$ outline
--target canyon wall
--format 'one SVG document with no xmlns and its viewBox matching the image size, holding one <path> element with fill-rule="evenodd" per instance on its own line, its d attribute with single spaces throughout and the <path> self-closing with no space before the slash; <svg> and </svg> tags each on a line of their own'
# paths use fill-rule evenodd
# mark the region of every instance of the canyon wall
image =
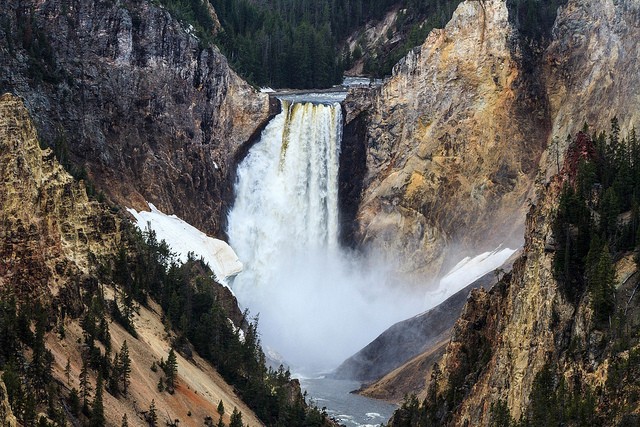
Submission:
<svg viewBox="0 0 640 427">
<path fill-rule="evenodd" d="M 234 73 L 217 47 L 208 47 L 196 37 L 188 24 L 178 22 L 163 8 L 152 2 L 138 0 L 118 2 L 49 0 L 20 2 L 10 0 L 3 2 L 3 17 L 0 29 L 0 92 L 10 92 L 23 98 L 43 141 L 54 148 L 57 156 L 72 164 L 80 176 L 84 168 L 97 187 L 119 204 L 144 209 L 148 200 L 165 212 L 178 215 L 209 233 L 218 234 L 224 229 L 223 219 L 226 206 L 232 201 L 232 190 L 229 178 L 236 152 L 269 116 L 269 97 L 258 93 Z"/>
<path fill-rule="evenodd" d="M 369 123 L 366 137 L 368 148 L 365 188 L 358 216 L 360 242 L 389 254 L 397 254 L 402 261 L 404 272 L 411 276 L 424 278 L 435 275 L 463 252 L 493 249 L 501 243 L 520 244 L 526 205 L 550 128 L 544 93 L 536 75 L 523 69 L 526 59 L 520 51 L 517 35 L 509 20 L 509 12 L 504 1 L 466 1 L 459 6 L 445 29 L 432 31 L 423 45 L 410 53 L 394 69 L 394 73 L 373 96 L 370 107 L 366 109 Z"/>
<path fill-rule="evenodd" d="M 458 392 L 463 395 L 451 424 L 488 424 L 491 405 L 503 401 L 517 421 L 527 407 L 535 377 L 551 359 L 566 376 L 596 387 L 603 386 L 607 374 L 601 364 L 607 364 L 590 344 L 585 345 L 591 361 L 568 361 L 567 350 L 571 339 L 584 343 L 601 342 L 588 330 L 588 309 L 571 307 L 559 294 L 552 274 L 551 223 L 557 207 L 560 184 L 551 177 L 560 171 L 568 146 L 567 134 L 575 136 L 587 123 L 590 132 L 609 131 L 611 119 L 617 117 L 624 134 L 639 122 L 640 75 L 636 65 L 639 57 L 640 1 L 616 1 L 570 0 L 560 8 L 548 40 L 527 40 L 515 22 L 510 2 L 494 0 L 481 2 L 463 2 L 445 29 L 432 32 L 425 44 L 398 64 L 392 77 L 365 103 L 357 92 L 351 95 L 352 117 L 369 114 L 367 174 L 359 217 L 361 242 L 402 254 L 408 274 L 436 274 L 452 255 L 451 244 L 456 252 L 490 247 L 505 238 L 525 235 L 525 252 L 506 281 L 489 292 L 474 291 L 452 333 L 447 352 L 429 387 L 423 385 L 425 370 L 416 369 L 417 357 L 405 371 L 392 374 L 419 385 L 413 390 L 425 398 L 444 393 L 448 378 L 468 377 Z M 387 379 L 371 386 L 373 390 L 397 387 Z M 421 358 L 431 361 L 434 348 L 429 348 Z M 391 398 L 393 391 L 376 395 Z M 525 228 L 525 211 L 531 207 Z"/>
</svg>

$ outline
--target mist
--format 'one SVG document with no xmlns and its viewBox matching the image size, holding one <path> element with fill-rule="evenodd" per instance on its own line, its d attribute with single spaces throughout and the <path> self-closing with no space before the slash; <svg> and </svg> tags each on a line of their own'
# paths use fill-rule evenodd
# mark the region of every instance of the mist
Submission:
<svg viewBox="0 0 640 427">
<path fill-rule="evenodd" d="M 228 217 L 229 242 L 244 265 L 244 270 L 230 284 L 241 305 L 258 318 L 263 346 L 270 356 L 276 353 L 298 373 L 311 374 L 329 371 L 370 342 L 391 325 L 429 309 L 486 272 L 499 266 L 512 252 L 502 250 L 482 255 L 482 259 L 469 259 L 457 266 L 459 270 L 448 283 L 426 278 L 424 283 L 408 285 L 395 273 L 398 269 L 393 254 L 351 252 L 339 246 L 338 175 L 342 118 L 340 104 L 331 99 L 323 103 L 283 101 L 282 112 L 273 119 L 237 169 L 236 201 Z"/>
<path fill-rule="evenodd" d="M 270 283 L 258 287 L 234 285 L 234 289 L 240 301 L 252 310 L 252 314 L 259 314 L 259 327 L 264 345 L 279 354 L 296 372 L 311 374 L 329 371 L 371 341 L 393 323 L 414 315 L 424 309 L 423 293 L 409 293 L 394 281 L 393 268 L 343 252 L 330 254 L 320 249 L 296 253 L 285 252 L 279 262 L 272 266 Z"/>
</svg>

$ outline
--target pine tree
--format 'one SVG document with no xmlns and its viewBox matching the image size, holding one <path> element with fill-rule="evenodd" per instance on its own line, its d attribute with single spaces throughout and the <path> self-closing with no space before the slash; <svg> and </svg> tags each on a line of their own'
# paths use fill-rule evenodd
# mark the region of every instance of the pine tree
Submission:
<svg viewBox="0 0 640 427">
<path fill-rule="evenodd" d="M 130 384 L 131 364 L 127 342 L 125 339 L 121 348 L 119 360 L 119 372 L 120 380 L 122 384 L 124 393 L 126 396 L 128 392 L 128 388 Z"/>
<path fill-rule="evenodd" d="M 177 372 L 177 358 L 173 348 L 171 348 L 166 362 L 164 366 L 164 370 L 166 377 L 166 388 L 169 393 L 173 394 L 176 382 Z"/>
<path fill-rule="evenodd" d="M 147 416 L 147 420 L 149 424 L 150 427 L 157 427 L 157 423 L 158 419 L 156 410 L 155 401 L 156 400 L 152 399 Z"/>
<path fill-rule="evenodd" d="M 217 407 L 217 411 L 219 415 L 219 420 L 217 426 L 220 427 L 224 427 L 223 418 L 223 417 L 225 410 L 224 405 L 222 400 L 220 400 Z"/>
<path fill-rule="evenodd" d="M 230 418 L 230 422 L 229 427 L 244 427 L 244 425 L 242 419 L 242 413 L 237 410 L 238 409 L 234 407 L 234 409 Z"/>
<path fill-rule="evenodd" d="M 70 358 L 67 358 L 67 361 L 65 367 L 65 374 L 67 381 L 67 385 L 70 385 L 70 375 L 71 371 L 70 362 Z"/>
<path fill-rule="evenodd" d="M 128 421 L 126 413 L 123 416 L 121 424 L 121 427 L 129 427 L 128 425 Z"/>
<path fill-rule="evenodd" d="M 99 374 L 97 381 L 95 394 L 94 398 L 89 426 L 92 427 L 105 427 L 105 421 L 103 401 L 103 379 L 101 374 Z"/>
<path fill-rule="evenodd" d="M 80 392 L 82 400 L 83 405 L 84 409 L 88 407 L 88 401 L 92 388 L 89 379 L 89 375 L 87 363 L 86 359 L 83 357 L 82 361 L 83 363 L 79 378 L 80 384 Z"/>
<path fill-rule="evenodd" d="M 615 309 L 615 268 L 609 250 L 608 245 L 604 245 L 599 258 L 597 266 L 589 282 L 589 288 L 591 296 L 591 301 L 596 321 L 601 324 L 608 322 Z"/>
<path fill-rule="evenodd" d="M 80 399 L 78 395 L 78 391 L 75 387 L 71 389 L 69 396 L 69 403 L 70 409 L 73 414 L 77 416 L 80 412 L 81 408 L 81 404 Z"/>
</svg>

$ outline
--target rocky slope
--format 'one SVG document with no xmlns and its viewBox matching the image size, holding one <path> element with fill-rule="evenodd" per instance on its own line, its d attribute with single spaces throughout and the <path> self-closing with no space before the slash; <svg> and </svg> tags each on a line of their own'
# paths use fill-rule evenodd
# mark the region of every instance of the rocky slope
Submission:
<svg viewBox="0 0 640 427">
<path fill-rule="evenodd" d="M 492 272 L 475 281 L 449 298 L 441 304 L 428 311 L 406 320 L 397 323 L 389 328 L 364 348 L 341 364 L 331 375 L 340 378 L 347 378 L 366 382 L 370 382 L 378 379 L 382 376 L 419 355 L 441 345 L 443 341 L 447 341 L 451 333 L 451 328 L 459 316 L 471 290 L 480 287 L 488 289 L 496 282 L 495 276 Z M 400 401 L 407 392 L 412 392 L 424 387 L 424 383 L 416 389 L 408 389 L 403 393 L 383 396 L 387 399 Z"/>
<path fill-rule="evenodd" d="M 55 159 L 51 150 L 40 148 L 34 125 L 22 101 L 13 95 L 5 94 L 0 97 L 0 183 L 0 292 L 4 308 L 11 297 L 17 301 L 19 311 L 39 303 L 52 325 L 44 337 L 46 345 L 52 356 L 52 375 L 57 404 L 67 409 L 62 418 L 75 422 L 68 405 L 71 388 L 80 389 L 79 377 L 86 349 L 82 343 L 86 336 L 80 316 L 88 309 L 83 305 L 86 295 L 97 293 L 99 260 L 116 253 L 123 240 L 122 219 L 115 210 L 88 198 L 84 184 L 73 179 Z M 154 304 L 139 308 L 132 321 L 139 337 L 134 337 L 119 324 L 109 321 L 111 347 L 118 351 L 127 340 L 132 364 L 128 398 L 104 392 L 104 403 L 107 425 L 120 425 L 123 414 L 127 414 L 129 425 L 147 426 L 144 415 L 153 399 L 160 412 L 159 419 L 178 419 L 188 423 L 189 417 L 199 424 L 207 416 L 217 417 L 216 407 L 221 399 L 227 409 L 224 419 L 228 425 L 230 412 L 235 406 L 242 411 L 245 423 L 254 426 L 263 425 L 212 367 L 194 352 L 188 359 L 178 354 L 178 386 L 174 394 L 159 392 L 156 387 L 161 374 L 150 370 L 151 364 L 165 358 L 175 336 L 167 331 L 161 320 L 162 310 Z M 0 425 L 17 425 L 8 403 L 5 386 L 0 380 Z M 114 298 L 114 289 L 101 284 L 108 300 Z M 98 372 L 91 370 L 90 381 L 95 390 Z M 6 326 L 7 312 L 3 311 L 0 325 Z M 34 363 L 25 349 L 27 363 Z M 46 417 L 53 417 L 48 411 Z"/>
<path fill-rule="evenodd" d="M 0 265 L 0 288 L 13 288 L 24 299 L 60 297 L 71 304 L 80 291 L 80 286 L 87 277 L 97 258 L 105 254 L 114 253 L 119 240 L 120 219 L 102 205 L 88 199 L 84 184 L 76 182 L 55 159 L 51 150 L 42 150 L 39 145 L 36 130 L 22 101 L 13 95 L 5 94 L 0 97 L 0 128 L 1 136 L 0 175 L 3 179 L 0 189 L 0 224 L 2 222 L 0 256 L 3 261 Z"/>
<path fill-rule="evenodd" d="M 79 175 L 84 167 L 97 186 L 123 206 L 146 208 L 144 201 L 151 201 L 164 212 L 174 213 L 213 235 L 223 231 L 223 206 L 231 201 L 229 177 L 238 150 L 269 115 L 269 104 L 267 96 L 258 94 L 235 74 L 217 48 L 203 46 L 184 24 L 178 22 L 164 9 L 155 3 L 141 0 L 115 1 L 7 1 L 2 4 L 3 15 L 0 35 L 0 92 L 11 92 L 22 97 L 44 142 L 54 147 L 57 155 L 73 165 Z"/>
<path fill-rule="evenodd" d="M 360 240 L 401 254 L 407 272 L 420 275 L 437 272 L 454 253 L 494 245 L 497 240 L 520 234 L 528 198 L 549 201 L 545 184 L 558 171 L 568 146 L 567 134 L 576 134 L 586 123 L 596 130 L 609 129 L 610 120 L 617 115 L 623 132 L 638 122 L 639 74 L 636 69 L 640 3 L 633 0 L 618 2 L 611 1 L 571 0 L 560 8 L 548 42 L 526 39 L 527 29 L 516 19 L 515 2 L 496 1 L 464 2 L 444 30 L 433 32 L 423 46 L 397 66 L 394 75 L 371 97 L 355 91 L 346 103 L 348 121 L 369 121 L 366 139 L 368 150 L 363 202 L 358 215 Z M 541 353 L 549 349 L 549 338 L 536 326 L 529 336 L 531 350 L 522 350 L 518 360 L 500 361 L 503 372 L 492 379 L 489 388 L 476 391 L 473 396 L 490 395 L 497 382 L 511 384 L 508 404 L 518 418 L 536 372 L 541 369 Z M 517 338 L 510 345 L 522 346 L 521 331 L 539 323 L 543 302 L 552 297 L 541 292 L 532 303 L 517 310 L 535 324 L 515 323 L 508 332 Z M 502 297 L 498 288 L 488 297 L 475 294 L 468 307 L 481 306 Z M 549 275 L 519 279 L 519 286 L 536 286 L 536 279 L 550 287 Z M 409 373 L 393 372 L 419 384 L 415 377 L 423 375 L 413 364 Z M 466 319 L 484 331 L 487 319 Z M 454 341 L 465 341 L 454 332 Z M 537 178 L 538 195 L 532 190 Z M 434 352 L 430 347 L 424 357 Z M 476 407 L 474 417 L 482 412 Z M 380 392 L 379 397 L 391 397 Z"/>
<path fill-rule="evenodd" d="M 638 419 L 638 402 L 630 395 L 637 386 L 637 373 L 631 360 L 637 353 L 637 341 L 623 331 L 636 329 L 640 304 L 636 295 L 638 280 L 635 265 L 629 261 L 633 254 L 620 257 L 616 265 L 615 318 L 607 325 L 597 324 L 591 296 L 584 296 L 574 304 L 567 298 L 554 274 L 553 261 L 556 251 L 553 226 L 561 190 L 565 182 L 574 182 L 578 159 L 587 157 L 588 136 L 582 134 L 578 138 L 578 150 L 569 155 L 562 172 L 549 183 L 539 188 L 537 205 L 532 207 L 527 217 L 524 254 L 514 265 L 515 270 L 489 291 L 479 290 L 472 292 L 460 318 L 457 322 L 443 358 L 433 368 L 420 420 L 449 425 L 486 425 L 497 422 L 500 404 L 503 421 L 512 425 L 524 415 L 536 416 L 536 408 L 548 398 L 548 407 L 539 409 L 552 413 L 554 405 L 567 405 L 564 412 L 591 425 L 633 425 Z M 402 425 L 408 412 L 400 411 L 390 425 Z M 621 375 L 617 370 L 620 363 L 629 363 L 629 370 Z M 576 408 L 583 412 L 576 417 Z"/>
<path fill-rule="evenodd" d="M 394 68 L 394 73 L 374 96 L 367 113 L 367 175 L 358 216 L 360 241 L 390 254 L 397 254 L 408 276 L 430 277 L 466 250 L 470 252 L 494 248 L 502 241 L 520 241 L 526 200 L 530 193 L 540 157 L 545 147 L 550 124 L 537 79 L 523 70 L 524 60 L 520 52 L 516 33 L 509 21 L 509 13 L 505 1 L 493 0 L 484 2 L 468 1 L 461 4 L 444 30 L 434 30 L 420 48 L 413 51 Z M 349 117 L 358 115 L 355 110 Z"/>
</svg>

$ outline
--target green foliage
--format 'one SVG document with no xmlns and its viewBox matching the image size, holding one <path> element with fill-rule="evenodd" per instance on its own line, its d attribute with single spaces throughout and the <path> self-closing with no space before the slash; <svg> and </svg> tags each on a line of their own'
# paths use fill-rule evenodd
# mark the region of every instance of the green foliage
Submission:
<svg viewBox="0 0 640 427">
<path fill-rule="evenodd" d="M 196 34 L 205 46 L 213 42 L 212 33 L 215 24 L 212 16 L 208 9 L 207 0 L 157 0 L 169 10 L 171 14 L 185 25 L 192 26 Z"/>
<path fill-rule="evenodd" d="M 527 426 L 554 425 L 583 425 L 596 426 L 601 425 L 601 421 L 596 414 L 596 400 L 593 392 L 587 385 L 580 389 L 576 383 L 572 391 L 568 386 L 563 378 L 557 378 L 554 369 L 550 364 L 546 364 L 536 376 L 534 380 L 531 393 L 529 397 L 529 406 L 523 420 L 515 425 Z"/>
<path fill-rule="evenodd" d="M 49 320 L 49 310 L 38 302 L 29 302 L 18 305 L 17 299 L 8 291 L 1 291 L 0 296 L 0 369 L 3 373 L 2 379 L 7 389 L 8 400 L 14 414 L 22 425 L 35 425 L 39 404 L 46 404 L 48 412 L 57 418 L 57 412 L 52 395 L 56 390 L 53 386 L 52 366 L 54 359 L 50 351 L 45 346 L 45 334 L 53 328 L 53 322 Z"/>
<path fill-rule="evenodd" d="M 579 161 L 574 181 L 567 180 L 560 198 L 558 210 L 553 226 L 556 248 L 554 259 L 554 273 L 563 294 L 568 300 L 575 303 L 588 291 L 595 317 L 595 327 L 607 327 L 614 312 L 615 298 L 615 278 L 614 261 L 616 256 L 625 251 L 635 249 L 639 242 L 640 209 L 637 204 L 640 197 L 640 150 L 634 129 L 625 139 L 621 137 L 618 122 L 615 117 L 611 124 L 611 131 L 609 135 L 603 132 L 590 138 L 581 132 L 572 144 L 583 144 L 582 149 L 592 153 L 591 157 L 583 158 Z M 627 213 L 629 220 L 624 222 L 619 219 L 623 213 Z"/>
<path fill-rule="evenodd" d="M 229 427 L 243 427 L 242 414 L 242 413 L 237 410 L 238 409 L 234 407 L 234 409 L 231 415 Z"/>
<path fill-rule="evenodd" d="M 177 362 L 177 358 L 173 348 L 171 348 L 168 356 L 167 361 L 164 366 L 164 372 L 166 376 L 166 388 L 169 393 L 173 394 L 175 387 L 176 380 L 178 367 Z"/>
<path fill-rule="evenodd" d="M 80 398 L 78 394 L 78 391 L 75 387 L 71 389 L 69 396 L 69 405 L 71 413 L 75 416 L 79 416 L 82 405 Z"/>
<path fill-rule="evenodd" d="M 260 2 L 249 0 L 211 0 L 212 4 L 221 20 L 224 31 L 218 34 L 216 41 L 240 73 L 257 85 L 277 87 L 306 88 L 326 87 L 340 82 L 344 70 L 363 55 L 361 44 L 355 48 L 353 55 L 340 49 L 346 38 L 369 21 L 381 19 L 392 6 L 398 5 L 408 11 L 401 15 L 397 23 L 398 30 L 406 28 L 406 42 L 394 50 L 393 54 L 371 51 L 370 59 L 365 65 L 366 72 L 378 76 L 389 74 L 392 66 L 412 48 L 422 43 L 430 30 L 435 27 L 442 27 L 449 19 L 460 0 L 352 0 L 347 2 L 338 0 L 271 0 Z M 384 57 L 389 60 L 378 59 Z"/>
<path fill-rule="evenodd" d="M 515 421 L 511 415 L 508 407 L 505 401 L 501 400 L 492 403 L 490 411 L 490 418 L 489 427 L 510 427 L 515 425 Z"/>
<path fill-rule="evenodd" d="M 615 268 L 607 245 L 604 245 L 600 251 L 597 264 L 589 277 L 589 290 L 591 297 L 591 305 L 594 312 L 596 322 L 600 324 L 608 324 L 615 308 Z"/>
<path fill-rule="evenodd" d="M 146 419 L 150 427 L 157 427 L 158 419 L 158 417 L 155 403 L 155 399 L 152 399 L 149 409 L 149 410 L 146 416 Z"/>
<path fill-rule="evenodd" d="M 95 396 L 92 404 L 90 421 L 89 424 L 90 427 L 101 427 L 105 426 L 105 419 L 103 401 L 103 380 L 102 375 L 99 375 L 97 380 Z"/>
</svg>

